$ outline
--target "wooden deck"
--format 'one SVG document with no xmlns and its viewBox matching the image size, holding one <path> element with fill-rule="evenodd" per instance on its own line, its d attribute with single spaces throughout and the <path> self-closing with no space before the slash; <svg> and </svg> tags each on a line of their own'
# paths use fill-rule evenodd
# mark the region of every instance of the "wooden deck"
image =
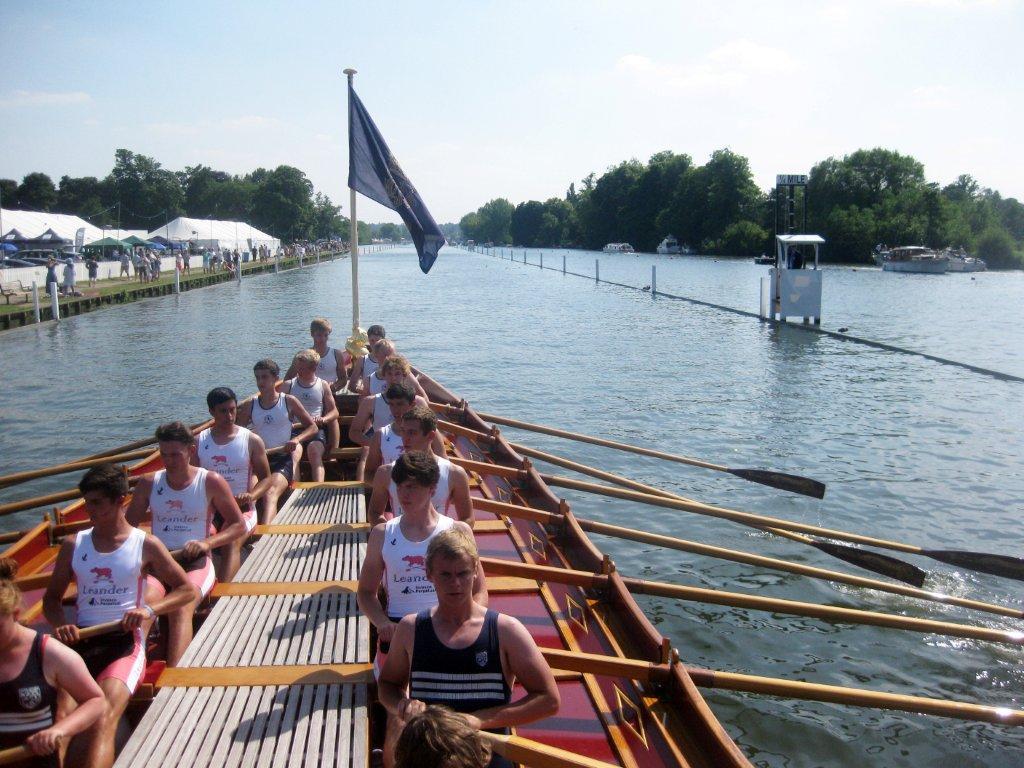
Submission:
<svg viewBox="0 0 1024 768">
<path fill-rule="evenodd" d="M 368 688 L 370 677 L 369 621 L 358 612 L 351 581 L 356 579 L 365 554 L 366 533 L 277 533 L 272 529 L 257 542 L 232 584 L 218 587 L 220 597 L 176 669 L 163 672 L 156 698 L 116 762 L 117 768 L 159 764 L 217 768 L 235 766 L 367 766 L 369 745 Z M 275 521 L 275 525 L 352 524 L 366 523 L 362 487 L 331 483 L 295 489 Z"/>
</svg>

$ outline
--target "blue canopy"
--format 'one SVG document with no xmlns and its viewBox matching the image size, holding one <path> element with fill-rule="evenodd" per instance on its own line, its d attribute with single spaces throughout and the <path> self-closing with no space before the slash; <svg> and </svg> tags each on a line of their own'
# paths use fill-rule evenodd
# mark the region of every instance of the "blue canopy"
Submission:
<svg viewBox="0 0 1024 768">
<path fill-rule="evenodd" d="M 149 247 L 155 250 L 161 251 L 166 250 L 166 246 L 163 245 L 157 242 L 150 241 L 148 244 Z"/>
<path fill-rule="evenodd" d="M 14 244 L 8 243 L 0 243 L 0 251 L 7 252 L 17 252 L 18 248 Z"/>
</svg>

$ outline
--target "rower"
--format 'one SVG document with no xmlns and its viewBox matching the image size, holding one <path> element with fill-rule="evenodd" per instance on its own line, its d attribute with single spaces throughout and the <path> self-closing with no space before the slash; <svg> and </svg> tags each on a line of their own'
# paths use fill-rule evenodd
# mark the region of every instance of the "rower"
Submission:
<svg viewBox="0 0 1024 768">
<path fill-rule="evenodd" d="M 283 393 L 294 395 L 312 418 L 318 428 L 318 432 L 303 444 L 310 467 L 313 482 L 323 482 L 324 478 L 323 460 L 330 443 L 324 429 L 331 423 L 337 423 L 339 415 L 335 400 L 329 385 L 316 375 L 317 366 L 320 359 L 319 355 L 314 349 L 307 349 L 296 354 L 292 365 L 296 372 L 295 377 L 285 381 L 279 388 Z"/>
<path fill-rule="evenodd" d="M 433 705 L 426 707 L 423 712 L 410 718 L 406 723 L 397 741 L 394 752 L 394 768 L 486 768 L 492 753 L 477 729 L 471 727 L 465 718 L 444 706 Z"/>
<path fill-rule="evenodd" d="M 406 358 L 394 352 L 392 342 L 384 341 L 377 344 L 379 364 L 379 370 L 363 379 L 363 388 L 364 396 L 369 397 L 382 392 L 391 384 L 401 382 L 407 383 L 415 390 L 416 394 L 426 399 L 426 392 L 411 371 L 411 367 Z M 382 356 L 379 351 L 388 348 L 392 350 L 389 354 Z"/>
<path fill-rule="evenodd" d="M 411 388 L 404 384 L 396 384 L 389 388 L 386 397 L 382 394 L 374 398 L 374 428 L 369 440 L 366 459 L 363 463 L 363 476 L 371 478 L 382 463 L 392 463 L 403 450 L 404 442 L 402 417 L 413 407 L 429 410 L 422 399 L 412 394 Z M 409 450 L 424 450 L 431 451 L 441 458 L 445 455 L 443 438 L 435 430 L 435 434 L 419 447 Z M 389 421 L 378 429 L 377 424 L 383 420 L 383 416 L 378 420 L 378 410 L 388 414 Z"/>
<path fill-rule="evenodd" d="M 393 418 L 390 403 L 394 398 L 410 404 L 428 405 L 426 400 L 415 394 L 415 391 L 405 381 L 389 386 L 385 392 L 369 397 L 362 398 L 349 429 L 349 438 L 360 445 L 369 446 L 373 435 L 392 422 Z"/>
<path fill-rule="evenodd" d="M 364 562 L 359 575 L 357 598 L 359 608 L 376 628 L 380 645 L 375 663 L 378 671 L 398 623 L 404 615 L 435 605 L 437 598 L 433 586 L 424 576 L 424 560 L 428 543 L 438 533 L 456 527 L 472 535 L 468 525 L 439 514 L 430 501 L 438 483 L 439 472 L 436 459 L 427 452 L 410 452 L 401 454 L 392 470 L 392 478 L 396 483 L 403 514 L 373 527 L 368 538 Z M 483 604 L 487 602 L 486 583 L 482 569 L 477 562 L 477 580 L 473 583 L 474 597 Z M 380 601 L 379 591 L 382 581 L 388 598 L 386 612 Z"/>
<path fill-rule="evenodd" d="M 194 611 L 216 583 L 210 552 L 245 536 L 246 529 L 242 514 L 226 480 L 216 472 L 195 466 L 190 462 L 196 451 L 195 439 L 188 427 L 179 421 L 161 425 L 155 432 L 164 469 L 143 475 L 139 479 L 127 511 L 127 521 L 138 526 L 147 516 L 151 516 L 153 533 L 169 550 L 182 550 L 178 558 L 193 589 L 192 600 L 168 615 L 167 665 L 175 666 L 192 638 Z M 150 594 L 159 594 L 165 587 L 175 587 L 157 575 L 160 582 L 149 582 Z M 225 522 L 218 532 L 211 527 L 212 516 L 216 512 Z"/>
<path fill-rule="evenodd" d="M 332 392 L 337 392 L 346 388 L 348 381 L 344 350 L 330 347 L 328 341 L 333 327 L 328 319 L 319 317 L 312 320 L 310 326 L 310 334 L 313 341 L 312 349 L 320 356 L 316 370 L 316 376 L 329 385 Z M 330 439 L 329 447 L 333 450 L 338 449 L 340 442 L 340 432 L 338 423 L 332 423 L 328 426 L 327 434 Z M 294 361 L 285 375 L 285 379 L 293 379 L 297 373 Z"/>
<path fill-rule="evenodd" d="M 370 326 L 366 333 L 367 345 L 370 351 L 368 355 L 364 353 L 357 355 L 353 354 L 353 366 L 350 378 L 350 390 L 358 394 L 362 392 L 363 379 L 377 371 L 378 363 L 373 357 L 372 351 L 377 342 L 385 339 L 385 330 L 382 325 L 376 324 Z"/>
<path fill-rule="evenodd" d="M 105 704 L 103 691 L 91 676 L 82 658 L 55 638 L 19 623 L 23 597 L 15 581 L 18 564 L 13 558 L 0 558 L 0 752 L 24 745 L 35 757 L 13 763 L 20 766 L 34 765 L 44 768 L 59 768 L 59 751 L 66 741 L 90 727 L 103 715 Z M 77 705 L 74 711 L 58 720 L 57 701 L 62 689 Z"/>
<path fill-rule="evenodd" d="M 268 455 L 271 481 L 263 497 L 258 521 L 269 525 L 276 516 L 279 498 L 291 483 L 297 472 L 302 453 L 302 442 L 313 437 L 318 431 L 316 425 L 297 398 L 292 395 L 278 393 L 276 389 L 280 368 L 272 359 L 265 359 L 257 362 L 253 369 L 259 393 L 239 405 L 236 423 L 248 427 L 262 439 Z M 293 424 L 297 420 L 302 426 L 302 431 L 293 435 Z"/>
<path fill-rule="evenodd" d="M 227 387 L 217 387 L 209 392 L 206 399 L 209 412 L 213 419 L 214 425 L 200 432 L 197 441 L 197 450 L 191 457 L 192 464 L 217 473 L 225 479 L 243 516 L 246 536 L 256 527 L 256 504 L 271 486 L 272 480 L 266 449 L 260 436 L 249 430 L 236 424 L 238 406 L 235 393 Z M 220 554 L 217 570 L 217 579 L 226 582 L 232 579 L 240 566 L 242 545 L 246 537 L 233 540 Z M 214 517 L 214 526 L 219 528 L 223 521 Z"/>
<path fill-rule="evenodd" d="M 429 451 L 433 443 L 441 440 L 437 428 L 437 417 L 429 407 L 415 405 L 379 434 L 383 460 L 388 463 L 379 466 L 373 474 L 372 493 L 367 513 L 369 521 L 374 524 L 401 514 L 396 485 L 391 479 L 392 463 L 402 451 Z M 439 481 L 431 501 L 435 509 L 440 513 L 473 525 L 473 511 L 470 498 L 469 479 L 465 470 L 444 457 L 443 453 L 437 457 L 439 468 Z M 387 439 L 394 431 L 399 425 L 402 433 L 396 450 Z M 391 513 L 384 511 L 390 499 Z M 367 472 L 369 476 L 370 459 L 367 460 Z M 374 450 L 371 443 L 371 459 Z"/>
<path fill-rule="evenodd" d="M 114 741 L 117 725 L 146 668 L 145 641 L 156 611 L 181 610 L 191 603 L 193 591 L 181 566 L 176 563 L 161 540 L 131 525 L 123 507 L 128 494 L 128 482 L 123 468 L 108 463 L 91 468 L 78 483 L 92 527 L 63 540 L 43 601 L 44 614 L 59 641 L 73 645 L 102 689 L 106 702 L 102 717 L 70 744 L 65 763 L 70 766 L 111 766 L 114 758 Z M 148 605 L 143 587 L 147 573 L 152 573 L 169 588 L 164 596 Z M 73 578 L 77 584 L 77 615 L 75 623 L 67 622 L 62 604 L 63 595 Z M 122 632 L 81 640 L 78 628 L 119 621 Z M 140 487 L 134 496 L 135 500 L 147 492 Z"/>
<path fill-rule="evenodd" d="M 557 713 L 561 701 L 554 676 L 529 632 L 517 618 L 491 610 L 474 600 L 474 578 L 479 578 L 480 562 L 474 538 L 465 526 L 453 527 L 433 536 L 425 552 L 425 576 L 434 587 L 437 604 L 404 617 L 392 635 L 391 646 L 378 681 L 378 697 L 389 713 L 384 752 L 385 765 L 391 764 L 395 740 L 407 721 L 433 704 L 442 704 L 461 714 L 472 727 L 506 732 L 509 727 L 529 723 Z M 527 694 L 511 703 L 511 691 L 519 683 Z M 495 754 L 489 766 L 512 766 L 510 762 Z"/>
</svg>

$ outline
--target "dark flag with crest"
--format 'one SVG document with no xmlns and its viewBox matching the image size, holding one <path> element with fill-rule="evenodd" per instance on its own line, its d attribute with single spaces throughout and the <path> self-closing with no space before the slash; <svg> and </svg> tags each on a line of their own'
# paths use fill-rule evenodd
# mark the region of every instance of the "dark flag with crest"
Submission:
<svg viewBox="0 0 1024 768">
<path fill-rule="evenodd" d="M 409 230 L 416 248 L 421 269 L 425 274 L 429 271 L 437 257 L 439 249 L 446 243 L 445 238 L 414 187 L 401 169 L 367 111 L 350 84 L 349 89 L 349 187 L 371 199 L 397 212 Z"/>
</svg>

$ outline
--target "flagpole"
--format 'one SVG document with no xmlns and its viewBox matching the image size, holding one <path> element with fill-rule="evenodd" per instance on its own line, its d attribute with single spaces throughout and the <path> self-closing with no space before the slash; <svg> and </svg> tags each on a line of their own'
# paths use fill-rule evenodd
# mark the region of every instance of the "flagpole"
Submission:
<svg viewBox="0 0 1024 768">
<path fill-rule="evenodd" d="M 359 304 L 358 259 L 358 228 L 356 212 L 356 190 L 350 187 L 350 255 L 351 267 L 353 335 L 358 334 L 360 317 Z M 358 72 L 354 69 L 348 68 L 343 71 L 348 80 L 349 90 L 349 107 L 351 115 L 351 91 L 354 75 Z M 349 122 L 349 130 L 351 135 L 351 122 Z M 352 161 L 350 157 L 350 168 Z"/>
</svg>

